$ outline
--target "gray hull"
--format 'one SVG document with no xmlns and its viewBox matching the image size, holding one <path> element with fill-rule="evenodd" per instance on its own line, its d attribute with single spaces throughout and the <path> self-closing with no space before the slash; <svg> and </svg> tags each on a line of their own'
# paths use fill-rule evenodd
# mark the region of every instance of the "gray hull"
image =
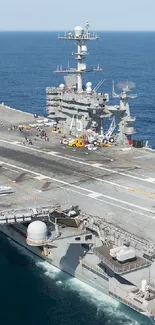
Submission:
<svg viewBox="0 0 155 325">
<path fill-rule="evenodd" d="M 94 274 L 90 271 L 86 269 L 83 269 L 83 275 L 81 272 L 80 267 L 77 267 L 77 269 L 75 272 L 71 267 L 71 261 L 66 263 L 66 261 L 62 262 L 62 257 L 60 260 L 59 258 L 55 259 L 47 258 L 38 247 L 34 247 L 27 245 L 26 241 L 23 235 L 21 234 L 20 233 L 18 228 L 16 232 L 16 230 L 9 227 L 11 226 L 3 225 L 5 226 L 0 226 L 0 231 L 6 236 L 10 238 L 14 241 L 34 254 L 42 259 L 46 261 L 50 264 L 56 267 L 62 271 L 74 277 L 92 287 L 100 291 L 100 292 L 108 294 L 108 285 L 107 281 L 102 278 L 102 280 L 101 278 L 102 284 L 101 283 L 97 283 L 97 275 Z"/>
<path fill-rule="evenodd" d="M 0 231 L 7 237 L 11 238 L 12 240 L 28 250 L 37 256 L 46 261 L 50 264 L 54 266 L 64 272 L 76 278 L 82 282 L 98 290 L 103 293 L 107 294 L 109 297 L 108 290 L 108 281 L 103 278 L 99 278 L 97 274 L 93 273 L 92 274 L 92 270 L 90 270 L 82 268 L 82 273 L 80 267 L 77 267 L 77 269 L 74 273 L 70 266 L 71 264 L 71 259 L 69 264 L 64 262 L 62 263 L 61 259 L 58 258 L 56 259 L 47 258 L 38 247 L 34 247 L 27 245 L 25 238 L 22 234 L 22 232 L 20 233 L 19 229 L 13 229 L 9 226 L 5 225 L 4 226 L 0 226 Z M 152 324 L 155 324 L 155 322 L 154 317 L 147 317 L 149 316 L 144 314 L 144 317 L 149 318 Z M 118 300 L 120 299 L 114 298 L 115 299 L 122 303 L 122 302 Z M 125 303 L 122 304 L 126 305 Z"/>
</svg>

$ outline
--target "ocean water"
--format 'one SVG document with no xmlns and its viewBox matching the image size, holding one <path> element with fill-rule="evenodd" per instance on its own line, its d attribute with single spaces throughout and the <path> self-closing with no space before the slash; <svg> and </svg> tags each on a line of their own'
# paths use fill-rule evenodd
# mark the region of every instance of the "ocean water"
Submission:
<svg viewBox="0 0 155 325">
<path fill-rule="evenodd" d="M 29 112 L 41 114 L 45 113 L 45 89 L 47 86 L 58 85 L 63 82 L 63 75 L 53 73 L 57 66 L 60 65 L 65 68 L 75 66 L 74 58 L 71 54 L 75 49 L 74 43 L 70 42 L 61 41 L 57 39 L 58 32 L 36 33 L 14 33 L 2 32 L 0 35 L 0 102 L 3 102 L 15 108 L 22 109 Z M 149 32 L 141 33 L 126 32 L 118 33 L 107 32 L 105 33 L 99 33 L 100 39 L 96 41 L 89 42 L 88 46 L 88 50 L 90 54 L 87 58 L 87 62 L 89 66 L 100 64 L 103 68 L 103 72 L 93 73 L 89 73 L 84 76 L 84 81 L 91 81 L 95 87 L 102 78 L 106 80 L 99 90 L 102 92 L 108 92 L 111 96 L 112 80 L 115 80 L 116 84 L 121 81 L 127 80 L 135 82 L 136 88 L 132 91 L 138 95 L 138 98 L 130 100 L 132 116 L 137 116 L 135 126 L 137 133 L 134 137 L 148 140 L 151 146 L 155 147 L 155 133 L 154 129 L 155 115 L 155 93 L 154 89 L 155 81 L 155 32 Z M 114 99 L 109 102 L 114 104 Z"/>
<path fill-rule="evenodd" d="M 53 267 L 35 257 L 0 234 L 0 324 L 5 325 L 24 325 L 28 324 L 39 325 L 78 325 L 146 325 L 150 322 L 123 305 L 74 279 L 69 277 Z M 53 85 L 59 85 L 62 81 L 62 75 L 52 73 L 59 63 L 66 68 L 69 62 L 70 66 L 74 66 L 74 60 L 70 53 L 75 50 L 71 42 L 57 41 L 57 32 L 37 33 L 8 33 L 2 32 L 0 36 L 0 101 L 15 108 L 34 113 L 45 114 L 45 87 Z M 94 87 L 103 77 L 105 81 L 100 90 L 111 94 L 112 80 L 118 81 L 127 80 L 137 83 L 134 91 L 139 96 L 131 101 L 131 111 L 133 116 L 137 116 L 135 127 L 137 131 L 136 137 L 148 140 L 151 146 L 155 148 L 155 93 L 154 89 L 155 81 L 155 33 L 117 33 L 99 33 L 100 41 L 88 44 L 90 55 L 87 59 L 89 65 L 100 64 L 103 68 L 103 72 L 88 74 L 84 76 L 85 81 L 92 81 Z M 111 97 L 109 103 L 115 103 Z"/>
</svg>

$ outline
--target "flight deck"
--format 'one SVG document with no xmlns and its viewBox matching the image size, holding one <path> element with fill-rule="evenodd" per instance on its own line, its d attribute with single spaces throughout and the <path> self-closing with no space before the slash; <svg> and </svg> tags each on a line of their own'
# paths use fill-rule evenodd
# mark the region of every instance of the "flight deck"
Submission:
<svg viewBox="0 0 155 325">
<path fill-rule="evenodd" d="M 25 129 L 22 132 L 16 127 L 22 124 L 26 125 L 36 123 L 36 119 L 33 115 L 15 110 L 1 104 L 0 109 L 0 186 L 8 186 L 14 189 L 12 193 L 0 194 L 0 211 L 31 208 L 60 204 L 64 209 L 72 205 L 79 205 L 83 213 L 85 213 L 102 218 L 142 238 L 147 238 L 150 242 L 155 243 L 154 233 L 155 221 L 155 151 L 148 148 L 144 148 L 140 149 L 129 146 L 125 146 L 114 145 L 110 147 L 100 148 L 95 151 L 90 151 L 86 148 L 70 148 L 60 143 L 61 134 L 53 132 L 51 127 L 43 127 L 49 138 L 49 142 L 40 137 L 36 128 Z M 11 125 L 14 130 L 9 130 Z M 30 138 L 32 144 L 28 143 Z"/>
</svg>

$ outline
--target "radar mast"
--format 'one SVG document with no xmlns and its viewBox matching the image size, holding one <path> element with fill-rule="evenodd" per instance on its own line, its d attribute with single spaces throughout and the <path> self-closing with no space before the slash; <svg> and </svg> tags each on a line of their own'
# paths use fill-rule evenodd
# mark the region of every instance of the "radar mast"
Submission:
<svg viewBox="0 0 155 325">
<path fill-rule="evenodd" d="M 119 115 L 120 120 L 118 126 L 119 131 L 118 142 L 123 143 L 125 143 L 126 137 L 129 143 L 131 143 L 131 136 L 136 133 L 136 132 L 132 124 L 135 120 L 135 118 L 132 118 L 130 113 L 129 100 L 131 98 L 135 98 L 138 96 L 135 94 L 131 94 L 131 90 L 136 87 L 134 82 L 129 82 L 128 80 L 126 81 L 120 82 L 117 84 L 117 88 L 121 89 L 123 91 L 119 94 L 118 95 L 115 91 L 115 85 L 113 80 L 112 91 L 112 97 L 115 98 L 119 98 L 120 100 L 120 106 L 113 106 L 115 107 L 109 109 L 114 115 L 118 117 Z"/>
<path fill-rule="evenodd" d="M 85 28 L 84 30 L 81 26 L 77 26 L 74 28 L 74 32 L 69 32 L 64 34 L 66 35 L 62 36 L 59 36 L 58 39 L 63 40 L 68 40 L 72 41 L 77 44 L 77 52 L 73 53 L 72 53 L 77 61 L 77 67 L 75 68 L 70 68 L 63 70 L 62 67 L 59 70 L 59 66 L 55 72 L 62 73 L 76 73 L 77 77 L 77 89 L 78 93 L 82 93 L 83 92 L 82 81 L 82 74 L 85 72 L 97 71 L 101 71 L 102 69 L 98 66 L 97 68 L 89 69 L 86 68 L 86 64 L 82 61 L 84 60 L 86 55 L 88 55 L 87 50 L 87 46 L 84 44 L 88 41 L 96 40 L 99 38 L 97 34 L 91 34 L 89 30 L 90 26 L 88 22 L 86 22 Z"/>
</svg>

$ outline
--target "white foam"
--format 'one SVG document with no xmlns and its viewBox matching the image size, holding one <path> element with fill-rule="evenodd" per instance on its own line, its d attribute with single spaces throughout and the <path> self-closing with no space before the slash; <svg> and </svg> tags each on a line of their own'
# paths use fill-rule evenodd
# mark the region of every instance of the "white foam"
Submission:
<svg viewBox="0 0 155 325">
<path fill-rule="evenodd" d="M 100 312 L 104 312 L 108 317 L 110 316 L 115 317 L 119 320 L 119 324 L 126 325 L 136 325 L 140 324 L 136 321 L 132 320 L 130 316 L 126 315 L 122 312 L 120 310 L 120 303 L 109 296 L 97 290 L 82 282 L 77 279 L 73 278 L 72 278 L 66 281 L 66 288 L 70 290 L 75 291 L 79 294 L 80 298 L 81 298 L 88 302 L 93 304 L 97 307 L 96 316 L 99 316 Z M 109 319 L 109 324 L 113 325 Z"/>
<path fill-rule="evenodd" d="M 62 281 L 57 281 L 56 284 L 59 285 L 63 284 Z"/>
<path fill-rule="evenodd" d="M 41 260 L 42 261 L 37 261 L 36 264 L 37 267 L 40 267 L 45 271 L 44 274 L 49 277 L 53 279 L 61 272 L 61 270 L 57 268 L 45 261 Z"/>
<path fill-rule="evenodd" d="M 103 312 L 109 317 L 115 318 L 119 321 L 119 325 L 140 325 L 140 323 L 134 320 L 132 320 L 130 316 L 124 314 L 120 309 L 120 303 L 107 295 L 101 292 L 82 282 L 75 278 L 68 279 L 68 277 L 66 274 L 66 281 L 65 278 L 61 282 L 61 270 L 55 267 L 47 262 L 42 260 L 37 256 L 36 256 L 25 248 L 16 243 L 10 239 L 8 239 L 12 246 L 13 246 L 22 254 L 27 256 L 32 259 L 35 263 L 37 267 L 41 268 L 45 271 L 44 274 L 52 279 L 57 279 L 56 285 L 62 285 L 66 291 L 69 290 L 77 292 L 81 299 L 93 304 L 96 306 L 96 316 L 98 317 Z M 109 319 L 108 324 L 114 325 L 113 321 Z M 59 274 L 59 279 L 57 278 Z"/>
</svg>

